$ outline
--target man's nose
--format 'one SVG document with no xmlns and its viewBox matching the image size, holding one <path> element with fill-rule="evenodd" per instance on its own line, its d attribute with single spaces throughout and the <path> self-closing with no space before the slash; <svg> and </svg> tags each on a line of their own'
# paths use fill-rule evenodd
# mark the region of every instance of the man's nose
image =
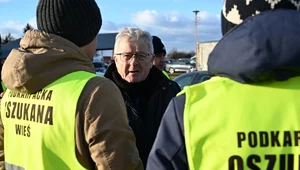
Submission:
<svg viewBox="0 0 300 170">
<path fill-rule="evenodd" d="M 130 64 L 136 65 L 137 63 L 138 65 L 138 60 L 136 55 L 133 55 L 131 59 Z"/>
</svg>

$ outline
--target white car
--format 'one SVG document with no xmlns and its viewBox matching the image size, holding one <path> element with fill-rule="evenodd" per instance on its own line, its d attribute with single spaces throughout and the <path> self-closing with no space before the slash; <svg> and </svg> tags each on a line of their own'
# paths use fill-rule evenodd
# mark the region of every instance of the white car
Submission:
<svg viewBox="0 0 300 170">
<path fill-rule="evenodd" d="M 165 70 L 169 72 L 171 74 L 178 72 L 191 72 L 196 71 L 196 65 L 194 64 L 192 64 L 186 61 L 174 60 L 176 61 L 172 61 L 168 63 L 166 63 Z"/>
</svg>

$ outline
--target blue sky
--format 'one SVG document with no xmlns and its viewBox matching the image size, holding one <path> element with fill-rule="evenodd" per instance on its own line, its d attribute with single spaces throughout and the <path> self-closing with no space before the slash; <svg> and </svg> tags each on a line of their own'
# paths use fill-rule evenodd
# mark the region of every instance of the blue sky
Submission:
<svg viewBox="0 0 300 170">
<path fill-rule="evenodd" d="M 151 33 L 160 37 L 165 45 L 168 51 L 174 49 L 186 51 L 194 50 L 195 46 L 195 29 L 194 25 L 195 19 L 195 14 L 191 11 L 195 10 L 199 10 L 198 19 L 198 42 L 217 40 L 221 37 L 220 20 L 220 11 L 224 0 L 141 0 L 96 0 L 96 1 L 100 8 L 103 19 L 103 24 L 100 33 L 117 32 L 123 27 L 139 27 Z M 35 13 L 38 0 L 0 0 L 0 33 L 2 36 L 11 33 L 16 38 L 22 37 L 22 30 L 25 26 L 27 22 L 36 28 L 36 22 Z"/>
</svg>

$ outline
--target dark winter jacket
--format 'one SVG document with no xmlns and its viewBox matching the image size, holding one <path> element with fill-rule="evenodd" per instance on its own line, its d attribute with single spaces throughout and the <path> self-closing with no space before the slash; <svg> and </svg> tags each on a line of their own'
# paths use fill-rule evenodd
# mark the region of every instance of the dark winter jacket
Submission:
<svg viewBox="0 0 300 170">
<path fill-rule="evenodd" d="M 127 110 L 130 125 L 133 130 L 136 137 L 136 142 L 139 153 L 144 165 L 146 165 L 147 159 L 153 144 L 163 115 L 169 103 L 174 96 L 181 90 L 177 83 L 168 79 L 160 70 L 153 66 L 150 71 L 149 75 L 144 81 L 137 83 L 129 83 L 122 79 L 117 70 L 115 64 L 111 64 L 104 76 L 114 81 L 119 88 L 123 96 Z"/>
<path fill-rule="evenodd" d="M 292 10 L 275 10 L 262 13 L 246 20 L 241 24 L 237 26 L 222 38 L 209 56 L 208 69 L 210 74 L 229 78 L 241 83 L 253 84 L 265 81 L 283 81 L 296 76 L 300 76 L 300 33 L 299 29 L 300 21 L 300 12 Z M 147 167 L 148 170 L 187 170 L 188 166 L 184 138 L 183 116 L 185 101 L 185 95 L 181 95 L 173 99 L 168 107 L 164 116 L 155 142 L 149 157 Z"/>
</svg>

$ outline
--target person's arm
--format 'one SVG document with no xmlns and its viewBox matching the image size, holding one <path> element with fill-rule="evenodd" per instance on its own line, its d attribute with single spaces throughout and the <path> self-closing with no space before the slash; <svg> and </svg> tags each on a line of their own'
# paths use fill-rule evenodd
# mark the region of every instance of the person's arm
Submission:
<svg viewBox="0 0 300 170">
<path fill-rule="evenodd" d="M 188 166 L 186 153 L 185 146 L 183 128 L 183 113 L 185 101 L 185 97 L 186 96 L 182 95 L 173 99 L 172 99 L 163 117 L 156 139 L 149 156 L 146 170 L 189 170 Z"/>
<path fill-rule="evenodd" d="M 173 85 L 173 89 L 175 93 L 176 94 L 177 94 L 182 90 L 180 86 L 179 87 L 178 83 L 172 80 L 171 81 Z"/>
<path fill-rule="evenodd" d="M 97 84 L 96 88 L 90 93 L 88 99 L 85 101 L 87 105 L 85 112 L 85 123 L 84 127 L 85 139 L 87 143 L 91 158 L 95 162 L 97 169 L 102 170 L 142 170 L 143 168 L 135 143 L 135 138 L 133 133 L 128 124 L 126 109 L 121 93 L 114 83 L 107 79 L 101 78 L 96 78 L 99 82 L 90 82 L 89 85 L 93 86 Z"/>
</svg>

